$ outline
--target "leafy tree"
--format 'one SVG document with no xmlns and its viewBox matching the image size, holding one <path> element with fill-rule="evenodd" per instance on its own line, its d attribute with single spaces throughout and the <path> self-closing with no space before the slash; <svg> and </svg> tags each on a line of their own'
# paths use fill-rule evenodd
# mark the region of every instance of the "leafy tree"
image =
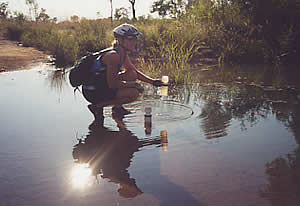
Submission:
<svg viewBox="0 0 300 206">
<path fill-rule="evenodd" d="M 0 4 L 0 18 L 7 18 L 8 12 L 8 3 L 7 2 L 3 2 L 1 3 Z"/>
<path fill-rule="evenodd" d="M 170 15 L 170 16 L 175 18 L 180 16 L 185 10 L 186 5 L 185 1 L 181 0 L 157 0 L 156 2 L 155 0 L 152 6 L 152 10 L 149 12 L 153 13 L 158 12 L 159 16 L 166 17 L 164 16 Z"/>
<path fill-rule="evenodd" d="M 292 58 L 297 59 L 297 53 L 299 53 L 300 47 L 298 46 L 300 43 L 300 25 L 299 21 L 300 17 L 300 0 L 270 0 L 266 1 L 252 0 L 242 1 L 244 0 L 232 0 L 229 2 L 233 2 L 238 3 L 241 9 L 241 15 L 249 17 L 251 24 L 258 25 L 261 29 L 260 33 L 259 38 L 264 40 L 267 44 L 269 48 L 265 51 L 271 51 L 276 58 Z"/>
<path fill-rule="evenodd" d="M 118 7 L 115 11 L 114 18 L 118 20 L 122 19 L 120 18 L 124 18 L 128 19 L 129 17 L 129 13 L 128 9 L 127 9 L 123 7 L 119 8 Z"/>
<path fill-rule="evenodd" d="M 111 24 L 113 21 L 113 9 L 112 0 L 110 0 L 111 8 Z"/>
<path fill-rule="evenodd" d="M 175 17 L 176 18 L 183 14 L 185 10 L 186 4 L 184 0 L 170 0 L 171 8 L 171 13 L 172 17 Z"/>
<path fill-rule="evenodd" d="M 14 15 L 13 19 L 20 24 L 24 23 L 27 19 L 25 15 L 22 13 L 15 11 L 13 17 Z"/>
<path fill-rule="evenodd" d="M 57 23 L 57 17 L 53 17 L 51 21 L 53 23 Z"/>
<path fill-rule="evenodd" d="M 36 0 L 25 0 L 26 5 L 29 7 L 29 14 L 31 17 L 31 18 L 36 20 L 39 14 L 38 15 L 38 11 L 39 7 L 38 4 Z"/>
<path fill-rule="evenodd" d="M 79 17 L 76 15 L 74 15 L 70 17 L 71 22 L 76 23 L 80 22 L 79 21 Z"/>
<path fill-rule="evenodd" d="M 200 0 L 187 0 L 187 8 L 190 8 L 194 6 L 195 5 L 199 4 L 200 2 Z"/>
<path fill-rule="evenodd" d="M 47 14 L 46 13 L 46 9 L 41 8 L 41 12 L 39 14 L 36 19 L 36 21 L 42 22 L 46 22 L 50 20 L 50 16 Z"/>
<path fill-rule="evenodd" d="M 159 16 L 160 16 L 164 17 L 168 15 L 169 12 L 171 7 L 170 6 L 166 0 L 158 0 L 153 2 L 152 8 L 150 12 L 153 13 L 158 12 Z"/>
</svg>

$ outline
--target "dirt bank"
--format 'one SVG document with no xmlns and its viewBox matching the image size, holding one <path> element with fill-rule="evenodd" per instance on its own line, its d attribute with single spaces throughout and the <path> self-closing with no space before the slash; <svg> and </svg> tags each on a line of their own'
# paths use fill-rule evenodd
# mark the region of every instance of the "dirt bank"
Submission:
<svg viewBox="0 0 300 206">
<path fill-rule="evenodd" d="M 36 49 L 29 47 L 25 47 L 21 46 L 18 42 L 8 40 L 4 38 L 3 32 L 0 31 L 0 72 L 11 71 L 13 71 L 30 68 L 30 65 L 40 62 L 46 62 L 48 58 L 47 59 L 48 55 Z"/>
</svg>

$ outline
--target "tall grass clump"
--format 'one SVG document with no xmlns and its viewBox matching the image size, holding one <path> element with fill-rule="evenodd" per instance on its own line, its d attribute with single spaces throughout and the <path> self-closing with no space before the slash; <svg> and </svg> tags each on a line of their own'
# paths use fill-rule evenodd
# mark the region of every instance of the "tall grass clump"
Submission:
<svg viewBox="0 0 300 206">
<path fill-rule="evenodd" d="M 72 65 L 76 60 L 78 56 L 79 52 L 79 47 L 78 43 L 75 39 L 75 37 L 71 36 L 59 35 L 58 37 L 57 46 L 55 52 L 54 52 L 56 60 L 56 64 L 59 66 Z"/>
<path fill-rule="evenodd" d="M 135 25 L 140 29 L 143 34 L 142 52 L 143 55 L 154 57 L 158 57 L 161 55 L 160 48 L 160 43 L 169 44 L 173 44 L 174 40 L 178 44 L 186 48 L 190 48 L 192 46 L 199 45 L 203 41 L 203 37 L 202 32 L 200 28 L 193 25 L 189 24 L 190 22 L 180 20 L 168 19 L 152 19 L 154 20 L 143 21 L 143 23 L 137 22 Z"/>
<path fill-rule="evenodd" d="M 139 61 L 141 67 L 144 72 L 152 76 L 159 77 L 163 75 L 168 75 L 173 82 L 177 84 L 181 83 L 185 83 L 191 80 L 191 66 L 189 63 L 189 61 L 192 57 L 196 48 L 196 44 L 191 44 L 188 46 L 186 46 L 186 43 L 179 42 L 172 34 L 165 34 L 161 36 L 170 35 L 169 37 L 171 41 L 164 41 L 164 38 L 159 38 L 157 44 L 158 48 L 152 48 L 152 58 L 146 59 L 142 59 Z"/>
<path fill-rule="evenodd" d="M 204 39 L 202 31 L 198 25 L 192 24 L 185 19 L 180 19 L 176 20 L 172 19 L 153 19 L 142 23 L 137 22 L 135 25 L 140 29 L 143 34 L 143 42 L 140 47 L 142 48 L 140 53 L 141 57 L 139 61 L 141 67 L 144 72 L 153 76 L 159 77 L 163 75 L 168 75 L 176 83 L 182 83 L 190 81 L 191 77 L 191 67 L 190 62 L 193 56 L 197 55 L 199 46 Z"/>
</svg>

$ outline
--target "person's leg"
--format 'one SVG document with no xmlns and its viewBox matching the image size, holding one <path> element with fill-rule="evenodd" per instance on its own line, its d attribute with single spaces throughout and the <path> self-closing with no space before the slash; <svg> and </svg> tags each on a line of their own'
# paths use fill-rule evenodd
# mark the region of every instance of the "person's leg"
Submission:
<svg viewBox="0 0 300 206">
<path fill-rule="evenodd" d="M 139 94 L 139 91 L 135 88 L 123 88 L 117 90 L 116 94 L 113 99 L 102 101 L 101 102 L 101 103 L 96 104 L 95 107 L 100 109 L 106 106 L 113 106 L 113 112 L 119 113 L 120 114 L 125 115 L 130 113 L 129 111 L 122 107 L 123 104 L 130 103 L 134 101 L 138 98 Z M 119 75 L 121 80 L 124 81 L 136 81 L 137 79 L 137 73 L 133 70 L 128 70 L 124 72 L 121 72 Z"/>
<path fill-rule="evenodd" d="M 128 112 L 128 111 L 121 106 L 124 104 L 130 103 L 134 101 L 138 98 L 139 94 L 138 90 L 134 88 L 123 88 L 118 90 L 114 98 L 110 100 L 104 101 L 96 105 L 97 108 L 102 108 L 106 106 L 113 106 L 113 112 L 118 112 L 124 115 L 129 113 Z"/>
<path fill-rule="evenodd" d="M 88 108 L 93 115 L 94 115 L 95 121 L 102 121 L 104 120 L 103 111 L 103 107 L 97 107 L 97 105 L 93 103 L 89 105 L 88 104 Z"/>
<path fill-rule="evenodd" d="M 127 89 L 120 90 L 117 92 L 115 100 L 117 100 L 112 109 L 112 112 L 121 115 L 126 115 L 131 113 L 131 112 L 127 110 L 123 107 L 122 108 L 122 104 L 124 104 L 136 101 L 139 95 L 139 93 L 138 89 L 134 88 L 125 88 Z"/>
<path fill-rule="evenodd" d="M 91 104 L 88 105 L 88 108 L 93 115 L 95 119 L 96 122 L 103 122 L 104 120 L 103 112 L 103 108 L 97 107 L 96 104 L 96 98 L 95 91 L 85 90 L 87 89 L 82 89 L 82 93 L 84 97 L 87 101 L 91 103 Z"/>
</svg>

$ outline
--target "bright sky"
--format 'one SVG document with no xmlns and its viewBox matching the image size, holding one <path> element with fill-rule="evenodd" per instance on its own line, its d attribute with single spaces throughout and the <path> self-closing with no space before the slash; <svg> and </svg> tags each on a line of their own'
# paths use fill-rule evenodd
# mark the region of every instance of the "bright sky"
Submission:
<svg viewBox="0 0 300 206">
<path fill-rule="evenodd" d="M 46 13 L 52 18 L 57 16 L 59 20 L 63 20 L 71 16 L 76 15 L 80 17 L 93 18 L 97 18 L 97 12 L 100 12 L 102 18 L 110 16 L 110 0 L 36 0 L 40 8 L 46 9 Z M 27 15 L 29 14 L 28 6 L 26 5 L 25 0 L 0 0 L 0 2 L 8 2 L 9 10 L 12 11 L 18 11 L 23 13 Z M 146 15 L 150 14 L 150 8 L 154 0 L 136 0 L 135 6 L 136 12 L 136 16 Z M 126 8 L 130 8 L 130 17 L 132 17 L 131 5 L 128 0 L 113 0 L 113 9 L 124 7 Z"/>
</svg>

